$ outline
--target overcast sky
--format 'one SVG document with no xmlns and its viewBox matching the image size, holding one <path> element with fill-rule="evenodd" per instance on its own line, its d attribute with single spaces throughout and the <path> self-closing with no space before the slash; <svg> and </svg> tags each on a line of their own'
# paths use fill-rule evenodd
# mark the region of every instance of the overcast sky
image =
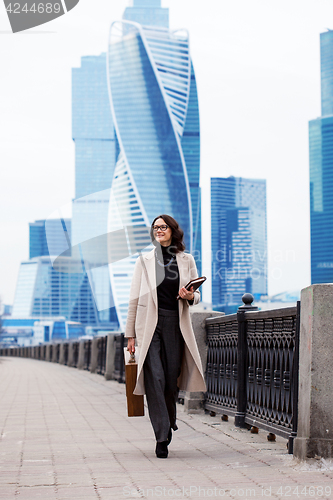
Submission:
<svg viewBox="0 0 333 500">
<path fill-rule="evenodd" d="M 170 27 L 189 29 L 192 56 L 197 78 L 201 123 L 201 184 L 203 192 L 203 232 L 204 274 L 210 276 L 210 176 L 238 176 L 267 179 L 268 262 L 269 293 L 273 294 L 287 290 L 298 290 L 310 284 L 309 172 L 308 161 L 308 121 L 320 115 L 320 65 L 319 34 L 329 28 L 333 28 L 333 8 L 330 0 L 173 0 L 162 0 L 162 6 L 170 8 Z M 106 51 L 109 25 L 120 17 L 129 0 L 80 0 L 79 4 L 67 14 L 47 24 L 22 33 L 12 34 L 4 5 L 0 2 L 0 51 L 1 63 L 0 92 L 1 139 L 0 218 L 0 294 L 6 304 L 13 302 L 20 261 L 29 258 L 28 222 L 46 218 L 60 206 L 68 204 L 74 196 L 74 146 L 71 136 L 71 68 L 80 66 L 81 55 L 96 55 Z M 208 284 L 204 292 L 204 300 L 210 300 L 210 288 Z"/>
</svg>

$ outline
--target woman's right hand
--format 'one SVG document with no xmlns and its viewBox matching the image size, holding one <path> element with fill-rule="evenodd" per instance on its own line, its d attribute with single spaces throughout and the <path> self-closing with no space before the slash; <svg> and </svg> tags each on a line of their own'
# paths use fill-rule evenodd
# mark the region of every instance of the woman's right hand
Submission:
<svg viewBox="0 0 333 500">
<path fill-rule="evenodd" d="M 129 337 L 131 338 L 128 338 L 127 350 L 131 353 L 133 352 L 134 354 L 135 350 L 135 338 L 133 337 Z"/>
</svg>

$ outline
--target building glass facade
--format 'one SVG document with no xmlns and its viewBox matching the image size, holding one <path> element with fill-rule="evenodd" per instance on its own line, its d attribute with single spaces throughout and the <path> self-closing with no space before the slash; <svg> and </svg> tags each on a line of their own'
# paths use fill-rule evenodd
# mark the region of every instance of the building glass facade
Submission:
<svg viewBox="0 0 333 500">
<path fill-rule="evenodd" d="M 71 257 L 58 257 L 56 269 L 48 257 L 38 257 L 21 263 L 13 308 L 13 317 L 18 318 L 62 316 L 66 319 L 84 324 L 98 324 L 98 315 L 89 284 L 87 275 L 81 272 L 77 272 L 80 268 L 82 262 L 77 262 Z"/>
<path fill-rule="evenodd" d="M 328 31 L 320 35 L 320 49 L 321 71 L 321 96 L 322 116 L 333 115 L 333 31 Z"/>
<path fill-rule="evenodd" d="M 66 321 L 64 317 L 43 318 L 35 317 L 26 319 L 18 318 L 9 318 L 2 321 L 2 330 L 0 333 L 0 345 L 36 345 L 54 340 L 76 339 L 85 336 L 85 326 L 76 322 Z"/>
<path fill-rule="evenodd" d="M 51 255 L 60 255 L 64 252 L 65 256 L 71 256 L 71 248 L 68 244 L 71 240 L 71 219 L 49 219 L 47 220 L 39 220 L 29 224 L 29 258 L 31 259 L 35 257 Z"/>
<path fill-rule="evenodd" d="M 321 93 L 322 117 L 309 122 L 309 146 L 310 180 L 310 210 L 311 232 L 311 283 L 333 283 L 333 200 L 332 196 L 333 190 L 333 32 L 329 31 L 320 35 L 321 57 Z"/>
<path fill-rule="evenodd" d="M 102 323 L 107 323 L 116 319 L 110 283 L 107 259 L 101 260 L 101 253 L 106 253 L 105 242 L 100 240 L 90 246 L 88 256 L 83 255 L 82 245 L 86 242 L 92 242 L 97 238 L 106 236 L 108 223 L 108 210 L 111 185 L 119 149 L 114 129 L 109 102 L 106 71 L 106 53 L 96 56 L 81 57 L 81 68 L 72 68 L 72 131 L 75 144 L 75 196 L 72 209 L 73 217 L 72 245 L 76 250 L 75 255 L 84 259 L 85 263 L 85 272 L 93 294 L 98 312 L 98 320 Z"/>
<path fill-rule="evenodd" d="M 111 107 L 119 148 L 119 155 L 112 183 L 109 212 L 109 233 L 123 229 L 134 228 L 138 235 L 141 231 L 141 247 L 137 244 L 135 249 L 148 249 L 150 241 L 147 231 L 156 215 L 166 213 L 172 215 L 180 224 L 185 234 L 186 249 L 193 252 L 201 273 L 201 231 L 199 174 L 200 170 L 200 134 L 197 90 L 194 71 L 190 55 L 187 31 L 169 31 L 166 24 L 151 26 L 149 17 L 135 18 L 135 8 L 140 8 L 142 15 L 149 12 L 148 7 L 167 11 L 160 8 L 160 0 L 152 1 L 137 0 L 134 5 L 126 10 L 122 21 L 111 24 L 108 58 L 108 78 Z M 125 326 L 130 285 L 135 261 L 138 255 L 129 242 L 128 257 L 110 264 L 110 275 L 120 326 Z"/>
<path fill-rule="evenodd" d="M 211 237 L 212 259 L 212 302 L 215 309 L 233 313 L 241 303 L 242 295 L 247 292 L 252 293 L 256 299 L 267 294 L 267 241 L 266 218 L 266 181 L 264 180 L 229 177 L 230 178 L 211 178 Z"/>
<path fill-rule="evenodd" d="M 185 125 L 181 140 L 181 145 L 187 172 L 190 189 L 192 212 L 192 253 L 195 258 L 199 276 L 202 274 L 202 257 L 201 234 L 201 199 L 200 176 L 200 124 L 199 117 L 198 96 L 195 75 L 192 62 L 191 63 L 191 74 L 189 96 Z"/>
<path fill-rule="evenodd" d="M 35 322 L 34 329 L 34 340 L 35 344 L 47 342 L 57 340 L 61 340 L 76 339 L 85 336 L 85 327 L 78 323 L 66 321 L 62 318 L 47 318 Z"/>
<path fill-rule="evenodd" d="M 169 9 L 161 7 L 161 0 L 133 0 L 130 6 L 125 9 L 123 16 L 123 20 L 133 21 L 138 23 L 144 26 L 155 26 L 157 27 L 168 28 L 169 24 Z"/>
</svg>

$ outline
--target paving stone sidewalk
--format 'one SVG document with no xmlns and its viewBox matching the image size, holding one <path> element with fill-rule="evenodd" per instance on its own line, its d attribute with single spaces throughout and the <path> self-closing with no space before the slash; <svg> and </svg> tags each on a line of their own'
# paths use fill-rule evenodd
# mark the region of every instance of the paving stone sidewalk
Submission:
<svg viewBox="0 0 333 500">
<path fill-rule="evenodd" d="M 206 498 L 243 499 L 247 498 L 298 499 L 333 499 L 333 462 L 316 460 L 301 464 L 287 454 L 286 441 L 280 438 L 274 444 L 267 441 L 265 431 L 253 436 L 249 431 L 235 428 L 232 421 L 223 423 L 220 418 L 204 414 L 188 415 L 183 412 L 183 407 L 179 406 L 178 431 L 174 433 L 167 460 L 157 459 L 154 452 L 155 442 L 148 416 L 132 418 L 126 416 L 125 386 L 114 381 L 106 381 L 102 376 L 56 364 L 30 359 L 0 357 L 0 499 L 15 499 L 94 500 L 150 498 Z"/>
</svg>

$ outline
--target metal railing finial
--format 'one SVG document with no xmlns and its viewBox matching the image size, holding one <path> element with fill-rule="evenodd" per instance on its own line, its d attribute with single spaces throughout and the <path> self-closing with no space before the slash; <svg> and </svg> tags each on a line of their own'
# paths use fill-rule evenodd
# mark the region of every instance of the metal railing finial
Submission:
<svg viewBox="0 0 333 500">
<path fill-rule="evenodd" d="M 242 297 L 243 306 L 242 304 L 238 309 L 239 310 L 258 310 L 258 307 L 252 305 L 254 298 L 252 294 L 250 293 L 245 293 Z"/>
</svg>

